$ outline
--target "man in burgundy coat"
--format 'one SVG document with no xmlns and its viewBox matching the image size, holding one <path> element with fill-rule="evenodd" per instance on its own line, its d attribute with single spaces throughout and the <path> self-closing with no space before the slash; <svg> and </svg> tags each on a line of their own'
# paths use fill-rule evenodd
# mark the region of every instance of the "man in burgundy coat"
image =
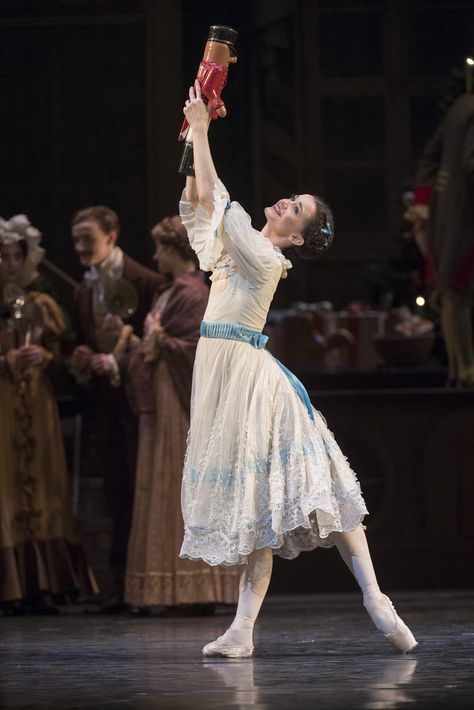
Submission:
<svg viewBox="0 0 474 710">
<path fill-rule="evenodd" d="M 94 206 L 77 211 L 72 220 L 72 235 L 74 248 L 82 265 L 89 267 L 75 295 L 75 317 L 78 334 L 78 345 L 73 352 L 71 363 L 77 379 L 84 386 L 85 416 L 92 418 L 91 425 L 95 435 L 96 458 L 99 470 L 103 477 L 105 496 L 113 526 L 110 559 L 115 588 L 113 596 L 100 609 L 105 612 L 113 613 L 124 609 L 123 590 L 127 548 L 132 512 L 137 443 L 137 422 L 130 408 L 120 377 L 118 366 L 113 355 L 116 337 L 103 326 L 108 310 L 105 300 L 106 285 L 119 279 L 127 280 L 134 288 L 138 296 L 138 306 L 130 321 L 136 335 L 141 336 L 144 320 L 151 307 L 153 297 L 164 280 L 162 276 L 142 266 L 128 256 L 116 245 L 120 227 L 117 214 L 106 206 Z"/>
</svg>

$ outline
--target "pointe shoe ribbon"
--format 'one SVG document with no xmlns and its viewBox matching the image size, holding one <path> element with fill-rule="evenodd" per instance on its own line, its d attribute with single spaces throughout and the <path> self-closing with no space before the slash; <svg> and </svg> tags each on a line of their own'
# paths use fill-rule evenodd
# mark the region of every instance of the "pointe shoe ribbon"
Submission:
<svg viewBox="0 0 474 710">
<path fill-rule="evenodd" d="M 364 599 L 364 605 L 374 624 L 392 644 L 396 648 L 403 653 L 411 652 L 418 644 L 412 632 L 398 615 L 390 599 L 385 594 L 378 594 L 375 596 L 371 595 L 368 599 Z"/>
</svg>

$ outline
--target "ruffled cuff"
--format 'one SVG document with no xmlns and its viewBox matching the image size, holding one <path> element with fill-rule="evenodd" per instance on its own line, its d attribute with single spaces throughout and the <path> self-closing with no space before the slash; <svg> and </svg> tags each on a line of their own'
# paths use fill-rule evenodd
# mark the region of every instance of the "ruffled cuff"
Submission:
<svg viewBox="0 0 474 710">
<path fill-rule="evenodd" d="M 212 271 L 223 250 L 223 244 L 219 229 L 229 200 L 228 191 L 219 179 L 214 186 L 213 204 L 213 212 L 211 216 L 202 205 L 198 204 L 195 210 L 191 202 L 186 200 L 184 191 L 180 203 L 180 215 L 184 225 L 187 229 L 190 242 L 199 259 L 200 268 L 204 271 Z"/>
</svg>

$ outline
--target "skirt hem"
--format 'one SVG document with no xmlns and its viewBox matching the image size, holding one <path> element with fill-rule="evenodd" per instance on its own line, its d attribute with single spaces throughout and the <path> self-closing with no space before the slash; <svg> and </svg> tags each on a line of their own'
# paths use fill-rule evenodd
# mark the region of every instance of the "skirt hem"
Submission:
<svg viewBox="0 0 474 710">
<path fill-rule="evenodd" d="M 247 564 L 247 558 L 254 550 L 268 548 L 272 549 L 273 553 L 285 559 L 295 559 L 302 552 L 311 551 L 319 547 L 326 548 L 334 547 L 335 542 L 329 539 L 330 535 L 335 532 L 351 532 L 361 524 L 368 512 L 366 511 L 359 514 L 340 527 L 322 531 L 318 531 L 316 521 L 313 525 L 305 526 L 300 524 L 287 528 L 280 532 L 271 529 L 272 535 L 266 536 L 261 534 L 257 536 L 258 540 L 251 549 L 239 548 L 232 556 L 226 555 L 218 558 L 203 551 L 199 554 L 192 554 L 186 540 L 186 536 L 179 556 L 183 559 L 200 560 L 211 566 L 231 566 Z M 289 545 L 289 539 L 292 535 L 298 538 Z M 317 509 L 313 509 L 310 515 L 315 517 Z"/>
</svg>

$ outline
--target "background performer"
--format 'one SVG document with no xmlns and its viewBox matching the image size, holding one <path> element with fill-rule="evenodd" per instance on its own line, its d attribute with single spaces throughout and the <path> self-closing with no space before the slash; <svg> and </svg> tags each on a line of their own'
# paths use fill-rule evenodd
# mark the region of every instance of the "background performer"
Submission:
<svg viewBox="0 0 474 710">
<path fill-rule="evenodd" d="M 211 568 L 202 562 L 178 559 L 183 533 L 181 506 L 181 480 L 188 428 L 193 364 L 201 320 L 206 308 L 209 292 L 179 216 L 164 218 L 152 231 L 156 246 L 154 258 L 161 274 L 173 277 L 160 289 L 145 322 L 144 335 L 140 341 L 132 336 L 129 340 L 128 374 L 125 378 L 132 406 L 139 418 L 139 439 L 132 527 L 129 541 L 125 585 L 125 601 L 139 613 L 145 614 L 153 606 L 178 607 L 161 612 L 210 613 L 216 603 L 235 603 L 237 597 L 238 577 L 232 568 Z M 122 324 L 121 337 L 133 328 Z"/>
</svg>

